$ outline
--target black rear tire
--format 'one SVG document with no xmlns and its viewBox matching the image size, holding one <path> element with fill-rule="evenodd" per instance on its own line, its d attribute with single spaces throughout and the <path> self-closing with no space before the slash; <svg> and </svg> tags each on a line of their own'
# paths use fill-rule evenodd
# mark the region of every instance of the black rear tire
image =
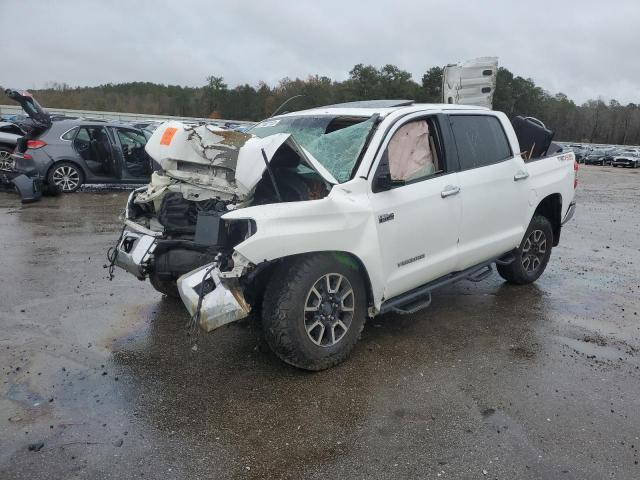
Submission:
<svg viewBox="0 0 640 480">
<path fill-rule="evenodd" d="M 154 289 L 166 296 L 170 298 L 176 299 L 180 298 L 176 280 L 168 280 L 159 278 L 157 275 L 153 273 L 149 275 L 149 280 Z"/>
<path fill-rule="evenodd" d="M 273 352 L 285 362 L 299 368 L 314 371 L 319 371 L 337 365 L 346 359 L 359 339 L 364 326 L 367 309 L 366 291 L 361 273 L 357 265 L 348 257 L 330 253 L 319 253 L 297 257 L 286 261 L 276 269 L 269 281 L 265 292 L 262 310 L 262 326 L 266 341 Z"/>
<path fill-rule="evenodd" d="M 497 264 L 497 270 L 500 276 L 510 283 L 521 285 L 529 284 L 535 281 L 541 276 L 545 269 L 550 258 L 553 242 L 553 230 L 550 222 L 546 217 L 539 215 L 535 215 L 529 225 L 521 243 L 517 250 L 514 261 L 507 265 L 503 265 Z"/>
</svg>

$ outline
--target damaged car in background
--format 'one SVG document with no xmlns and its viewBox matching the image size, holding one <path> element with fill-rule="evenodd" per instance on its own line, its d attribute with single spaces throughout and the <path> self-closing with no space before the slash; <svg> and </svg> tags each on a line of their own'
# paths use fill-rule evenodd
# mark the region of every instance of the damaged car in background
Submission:
<svg viewBox="0 0 640 480">
<path fill-rule="evenodd" d="M 267 343 L 283 361 L 303 369 L 322 370 L 346 359 L 360 336 L 366 318 L 385 313 L 411 314 L 430 305 L 432 290 L 461 279 L 479 281 L 491 274 L 493 264 L 503 278 L 515 284 L 530 284 L 542 274 L 560 237 L 561 225 L 573 216 L 577 169 L 574 154 L 564 152 L 551 142 L 552 134 L 538 121 L 519 117 L 513 125 L 504 114 L 480 107 L 444 104 L 422 105 L 409 101 L 388 100 L 342 104 L 280 115 L 261 122 L 246 132 L 168 122 L 154 132 L 145 149 L 159 165 L 148 186 L 134 191 L 128 199 L 122 235 L 110 255 L 111 265 L 121 267 L 142 280 L 148 278 L 156 290 L 173 297 L 180 296 L 195 322 L 207 332 L 253 313 L 260 319 Z"/>
<path fill-rule="evenodd" d="M 4 184 L 19 191 L 23 202 L 37 201 L 44 194 L 54 195 L 75 192 L 85 184 L 147 184 L 154 165 L 145 150 L 146 140 L 153 133 L 149 130 L 142 130 L 122 122 L 52 115 L 43 108 L 28 91 L 7 89 L 4 94 L 19 103 L 28 116 L 30 123 L 23 123 L 24 131 L 15 141 L 15 146 L 9 158 L 11 163 L 6 177 L 0 177 Z M 2 159 L 2 134 L 0 130 L 0 162 Z"/>
<path fill-rule="evenodd" d="M 25 135 L 25 133 L 16 123 L 0 121 L 0 170 L 11 170 L 13 166 L 13 161 L 11 157 L 19 138 Z"/>
<path fill-rule="evenodd" d="M 11 189 L 15 188 L 12 183 L 12 179 L 17 175 L 14 171 L 14 163 L 12 158 L 12 154 L 18 141 L 25 133 L 19 126 L 12 122 L 0 121 L 0 188 L 7 188 Z"/>
</svg>

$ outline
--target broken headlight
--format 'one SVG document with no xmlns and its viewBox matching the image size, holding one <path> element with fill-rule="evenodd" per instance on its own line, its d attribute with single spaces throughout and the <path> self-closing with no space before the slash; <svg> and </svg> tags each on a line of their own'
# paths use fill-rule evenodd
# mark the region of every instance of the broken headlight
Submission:
<svg viewBox="0 0 640 480">
<path fill-rule="evenodd" d="M 257 227 L 255 220 L 251 219 L 234 219 L 232 220 L 224 220 L 226 233 L 225 247 L 233 248 L 256 233 Z"/>
</svg>

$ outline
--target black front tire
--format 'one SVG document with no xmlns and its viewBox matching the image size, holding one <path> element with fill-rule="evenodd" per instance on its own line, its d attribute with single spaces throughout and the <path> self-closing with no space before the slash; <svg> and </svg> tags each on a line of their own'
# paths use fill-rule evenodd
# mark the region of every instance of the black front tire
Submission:
<svg viewBox="0 0 640 480">
<path fill-rule="evenodd" d="M 535 282 L 543 273 L 548 263 L 551 253 L 553 242 L 553 230 L 550 222 L 546 217 L 539 215 L 535 215 L 532 220 L 515 255 L 515 260 L 511 263 L 507 265 L 496 265 L 499 275 L 509 283 L 521 285 L 529 284 Z M 545 246 L 543 251 L 541 245 Z"/>
<path fill-rule="evenodd" d="M 269 281 L 264 296 L 262 311 L 262 326 L 266 341 L 271 349 L 281 360 L 298 368 L 314 371 L 324 370 L 340 363 L 346 359 L 359 339 L 364 326 L 367 309 L 367 295 L 361 272 L 355 263 L 348 257 L 330 253 L 319 253 L 296 257 L 286 261 L 276 269 Z M 329 285 L 326 301 L 321 298 L 325 296 L 319 286 L 328 275 Z M 309 305 L 315 302 L 316 294 L 311 291 L 320 290 L 317 306 Z M 344 301 L 336 302 L 351 288 L 352 297 L 347 293 Z M 339 322 L 348 327 L 344 332 Z M 329 293 L 333 287 L 338 291 L 333 294 Z M 324 320 L 320 321 L 321 313 Z"/>
<path fill-rule="evenodd" d="M 176 299 L 180 298 L 176 280 L 161 279 L 157 275 L 153 273 L 149 275 L 149 280 L 154 289 L 166 296 L 170 298 Z"/>
</svg>

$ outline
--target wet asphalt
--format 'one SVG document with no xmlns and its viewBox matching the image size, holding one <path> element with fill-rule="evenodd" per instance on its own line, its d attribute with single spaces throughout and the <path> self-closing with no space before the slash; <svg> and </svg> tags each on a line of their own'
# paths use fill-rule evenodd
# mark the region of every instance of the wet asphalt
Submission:
<svg viewBox="0 0 640 480">
<path fill-rule="evenodd" d="M 311 478 L 487 478 L 634 479 L 640 477 L 640 171 L 584 166 L 580 173 L 577 214 L 564 229 L 544 276 L 534 286 L 512 287 L 495 275 L 480 283 L 463 282 L 437 292 L 429 309 L 411 316 L 387 315 L 368 322 L 359 345 L 345 364 L 321 373 L 306 373 L 283 364 L 262 347 L 254 323 L 246 320 L 194 338 L 185 334 L 186 313 L 181 304 L 163 298 L 148 285 L 119 270 L 111 283 L 107 279 L 105 252 L 117 239 L 126 192 L 78 193 L 23 206 L 16 195 L 0 192 L 1 285 L 0 302 L 0 479 L 79 478 Z"/>
</svg>

